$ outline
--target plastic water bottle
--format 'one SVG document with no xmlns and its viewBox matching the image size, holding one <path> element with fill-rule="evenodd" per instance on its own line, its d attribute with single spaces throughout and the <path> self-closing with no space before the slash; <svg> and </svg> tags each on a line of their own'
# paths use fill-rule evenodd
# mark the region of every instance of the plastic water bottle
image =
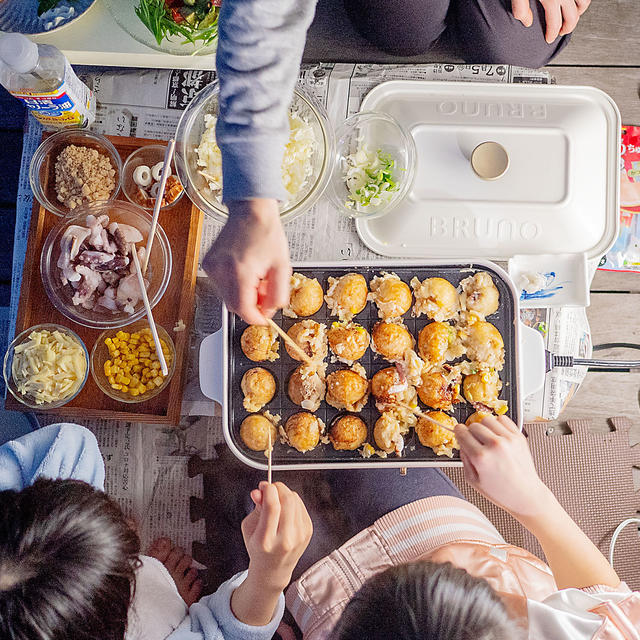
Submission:
<svg viewBox="0 0 640 640">
<path fill-rule="evenodd" d="M 26 106 L 40 122 L 48 128 L 79 127 L 88 127 L 95 119 L 95 98 L 93 93 L 76 75 L 65 56 L 54 46 L 34 43 L 22 34 L 9 33 L 0 35 L 0 83 L 13 95 L 24 102 Z"/>
</svg>

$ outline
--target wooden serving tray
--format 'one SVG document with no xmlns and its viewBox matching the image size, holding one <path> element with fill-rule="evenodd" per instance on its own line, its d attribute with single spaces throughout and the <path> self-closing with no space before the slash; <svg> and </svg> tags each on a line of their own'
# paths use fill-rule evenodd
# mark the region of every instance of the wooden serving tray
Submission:
<svg viewBox="0 0 640 640">
<path fill-rule="evenodd" d="M 194 312 L 195 285 L 204 214 L 184 195 L 177 204 L 159 214 L 159 222 L 165 231 L 171 246 L 173 262 L 171 277 L 166 292 L 153 310 L 155 322 L 163 326 L 172 337 L 176 348 L 176 370 L 167 388 L 150 400 L 132 404 L 119 402 L 105 395 L 94 382 L 90 372 L 83 390 L 69 403 L 57 409 L 43 410 L 50 414 L 57 414 L 71 418 L 104 418 L 176 425 L 180 419 L 184 378 L 188 355 L 189 332 Z M 23 273 L 16 327 L 16 335 L 31 326 L 42 323 L 56 323 L 70 328 L 80 336 L 90 353 L 101 330 L 84 327 L 68 319 L 55 309 L 46 294 L 42 282 L 39 265 L 43 244 L 50 231 L 62 218 L 47 211 L 34 199 L 34 203 Z M 158 144 L 158 140 L 108 136 L 124 161 L 130 153 L 145 145 Z M 7 393 L 6 409 L 25 411 L 32 411 Z M 186 326 L 186 331 L 176 333 L 171 330 L 180 318 Z M 121 192 L 119 199 L 126 199 Z"/>
</svg>

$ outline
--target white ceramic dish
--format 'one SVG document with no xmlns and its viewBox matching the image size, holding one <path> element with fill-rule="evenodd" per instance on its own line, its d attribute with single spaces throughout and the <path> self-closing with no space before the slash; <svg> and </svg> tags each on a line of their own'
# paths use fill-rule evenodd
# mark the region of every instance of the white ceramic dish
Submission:
<svg viewBox="0 0 640 640">
<path fill-rule="evenodd" d="M 237 425 L 232 424 L 242 412 L 242 401 L 235 386 L 238 381 L 238 373 L 233 362 L 237 347 L 235 340 L 239 339 L 236 319 L 223 305 L 221 329 L 205 338 L 201 344 L 199 362 L 200 387 L 204 395 L 221 405 L 224 437 L 232 452 L 244 463 L 255 468 L 266 469 L 268 463 L 262 453 L 253 453 L 243 450 L 237 439 Z M 472 267 L 490 271 L 495 278 L 501 280 L 502 295 L 508 296 L 509 317 L 503 317 L 501 321 L 511 374 L 507 377 L 507 362 L 502 376 L 511 398 L 512 412 L 520 426 L 522 425 L 523 399 L 538 390 L 544 382 L 544 348 L 541 334 L 520 323 L 516 289 L 507 273 L 489 261 L 475 260 Z M 295 454 L 278 458 L 275 451 L 273 468 L 281 470 L 295 469 L 454 466 L 461 465 L 459 459 L 438 458 L 426 452 L 421 460 L 411 456 L 362 459 L 358 452 L 348 452 L 349 458 L 338 456 L 329 445 L 322 445 L 328 448 L 323 457 L 316 460 L 308 454 Z M 414 261 L 402 264 L 397 261 L 374 262 L 363 264 L 346 261 L 294 265 L 294 269 L 310 269 L 345 273 L 362 270 L 390 271 L 397 269 L 456 269 L 461 275 L 469 269 L 469 262 L 457 261 Z M 271 368 L 276 363 L 255 363 Z M 280 387 L 284 384 L 284 380 L 277 380 Z"/>
</svg>

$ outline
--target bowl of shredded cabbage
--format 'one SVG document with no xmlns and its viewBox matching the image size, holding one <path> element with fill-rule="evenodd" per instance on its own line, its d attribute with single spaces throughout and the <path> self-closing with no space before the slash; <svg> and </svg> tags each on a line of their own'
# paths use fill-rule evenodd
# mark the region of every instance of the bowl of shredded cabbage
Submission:
<svg viewBox="0 0 640 640">
<path fill-rule="evenodd" d="M 286 201 L 280 203 L 281 221 L 287 222 L 306 212 L 314 206 L 325 190 L 331 177 L 334 143 L 334 137 L 324 108 L 301 90 L 296 89 L 289 110 L 289 135 L 282 162 L 282 179 L 287 197 Z M 214 82 L 200 91 L 185 109 L 177 127 L 175 160 L 179 178 L 192 202 L 207 215 L 221 222 L 226 222 L 228 215 L 227 207 L 222 203 L 222 156 L 216 140 L 215 129 L 218 116 L 219 84 Z"/>
<path fill-rule="evenodd" d="M 82 389 L 87 379 L 89 367 L 89 357 L 86 347 L 78 335 L 68 328 L 55 324 L 41 324 L 29 328 L 22 332 L 12 341 L 4 357 L 3 370 L 5 384 L 10 393 L 21 403 L 31 408 L 42 410 L 57 408 L 71 401 Z"/>
<path fill-rule="evenodd" d="M 363 111 L 348 118 L 336 131 L 336 148 L 332 174 L 327 194 L 335 208 L 348 217 L 358 217 L 377 218 L 390 212 L 405 198 L 413 185 L 417 153 L 413 137 L 389 114 Z"/>
</svg>

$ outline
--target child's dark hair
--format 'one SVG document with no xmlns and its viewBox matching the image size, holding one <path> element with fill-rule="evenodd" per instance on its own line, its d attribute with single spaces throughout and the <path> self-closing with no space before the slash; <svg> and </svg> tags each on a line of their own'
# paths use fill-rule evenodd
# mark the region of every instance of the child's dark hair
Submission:
<svg viewBox="0 0 640 640">
<path fill-rule="evenodd" d="M 140 545 L 137 534 L 131 529 L 118 505 L 104 493 L 83 482 L 72 480 L 39 480 L 21 491 L 0 491 L 0 637 L 7 640 L 123 640 L 126 630 L 127 614 L 135 586 L 135 575 Z"/>
<path fill-rule="evenodd" d="M 475 577 L 449 563 L 439 564 L 427 562 L 419 562 L 392 567 L 368 580 L 347 605 L 331 636 L 332 640 L 435 640 L 519 640 L 524 637 L 522 628 L 510 618 L 501 600 L 486 581 Z"/>
</svg>

